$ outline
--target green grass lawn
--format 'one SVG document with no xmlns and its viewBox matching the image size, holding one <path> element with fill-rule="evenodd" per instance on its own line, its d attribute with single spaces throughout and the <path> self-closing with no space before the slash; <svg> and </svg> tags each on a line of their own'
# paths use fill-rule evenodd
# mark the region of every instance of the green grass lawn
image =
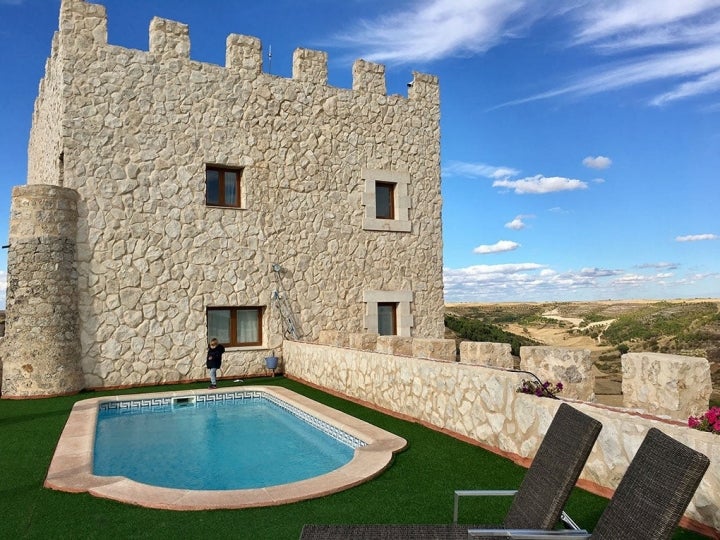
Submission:
<svg viewBox="0 0 720 540">
<path fill-rule="evenodd" d="M 351 489 L 327 497 L 281 506 L 251 509 L 184 512 L 145 509 L 93 497 L 85 493 L 77 494 L 58 492 L 43 488 L 44 479 L 57 442 L 72 406 L 78 400 L 102 395 L 203 388 L 204 384 L 168 386 L 121 391 L 84 393 L 80 395 L 39 400 L 0 400 L 0 539 L 41 538 L 103 538 L 208 538 L 297 539 L 304 523 L 448 523 L 452 519 L 453 489 L 515 489 L 522 478 L 524 469 L 501 457 L 416 424 L 395 418 L 324 393 L 279 376 L 244 383 L 280 385 L 381 427 L 405 438 L 409 447 L 397 456 L 392 466 L 376 479 Z M 592 528 L 606 504 L 606 500 L 576 488 L 567 507 L 571 516 L 584 527 Z M 462 501 L 461 522 L 494 523 L 502 519 L 506 501 L 493 502 Z M 691 532 L 679 530 L 674 538 L 704 538 Z M 282 463 L 268 463 L 267 467 L 279 467 Z"/>
</svg>

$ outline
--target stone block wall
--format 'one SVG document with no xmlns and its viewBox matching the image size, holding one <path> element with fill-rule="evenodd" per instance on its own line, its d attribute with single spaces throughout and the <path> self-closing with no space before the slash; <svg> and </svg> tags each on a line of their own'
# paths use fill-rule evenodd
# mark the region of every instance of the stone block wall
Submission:
<svg viewBox="0 0 720 540">
<path fill-rule="evenodd" d="M 516 392 L 523 375 L 483 366 L 439 361 L 365 351 L 335 348 L 321 345 L 285 341 L 283 349 L 286 375 L 312 384 L 333 392 L 468 438 L 527 464 L 534 455 L 561 401 L 554 399 L 537 397 Z M 608 409 L 593 404 L 570 401 L 571 405 L 602 422 L 603 428 L 581 476 L 583 487 L 605 494 L 616 487 L 649 428 L 655 427 L 708 456 L 712 463 L 685 515 L 694 523 L 703 525 L 720 533 L 720 437 L 691 429 L 680 423 Z"/>
<path fill-rule="evenodd" d="M 259 347 L 227 350 L 227 364 L 241 374 L 254 372 L 269 350 L 281 346 L 283 317 L 272 299 L 274 289 L 281 292 L 307 341 L 317 340 L 321 329 L 355 333 L 368 332 L 366 292 L 404 299 L 399 306 L 413 336 L 440 338 L 443 334 L 443 300 L 439 133 L 439 90 L 437 77 L 416 72 L 407 97 L 387 95 L 384 66 L 360 60 L 354 64 L 352 90 L 327 86 L 327 54 L 299 48 L 294 55 L 292 79 L 262 73 L 262 45 L 256 38 L 232 34 L 226 41 L 226 67 L 190 59 L 191 27 L 156 17 L 150 24 L 148 52 L 108 44 L 105 7 L 80 0 L 62 0 L 60 25 L 36 103 L 28 153 L 28 184 L 62 185 L 77 192 L 76 298 L 81 365 L 87 387 L 161 383 L 205 377 L 206 319 L 207 307 L 261 306 L 263 343 Z M 365 196 L 373 182 L 363 177 L 369 170 L 403 179 L 401 203 L 411 216 L 401 230 L 369 230 L 363 227 Z M 205 203 L 205 169 L 208 164 L 241 168 L 240 208 L 209 207 Z"/>
<path fill-rule="evenodd" d="M 665 415 L 684 421 L 691 415 L 698 415 L 707 411 L 712 388 L 709 362 L 704 358 L 656 353 L 627 353 L 622 356 L 622 383 L 623 403 L 624 407 L 640 409 L 656 415 Z"/>
<path fill-rule="evenodd" d="M 456 361 L 456 348 L 455 341 L 451 339 L 439 339 L 413 338 L 411 356 L 422 358 L 429 358 L 454 362 Z"/>
<path fill-rule="evenodd" d="M 351 333 L 349 336 L 349 340 L 348 347 L 356 349 L 370 351 L 376 351 L 378 334 L 360 333 Z"/>
<path fill-rule="evenodd" d="M 350 335 L 346 333 L 333 330 L 321 330 L 319 334 L 318 342 L 321 344 L 329 345 L 337 347 L 350 347 Z"/>
<path fill-rule="evenodd" d="M 404 356 L 411 356 L 413 348 L 413 339 L 408 337 L 380 335 L 377 339 L 376 346 L 377 352 Z"/>
<path fill-rule="evenodd" d="M 566 398 L 579 399 L 585 401 L 594 401 L 595 397 L 594 391 L 595 379 L 589 350 L 539 346 L 525 346 L 520 348 L 520 369 L 532 372 L 543 382 L 548 381 L 553 385 L 560 381 L 563 385 L 562 396 Z"/>
<path fill-rule="evenodd" d="M 466 363 L 507 368 L 514 368 L 514 362 L 511 350 L 511 345 L 504 343 L 498 343 L 463 341 L 459 344 L 460 354 L 460 361 Z"/>
</svg>

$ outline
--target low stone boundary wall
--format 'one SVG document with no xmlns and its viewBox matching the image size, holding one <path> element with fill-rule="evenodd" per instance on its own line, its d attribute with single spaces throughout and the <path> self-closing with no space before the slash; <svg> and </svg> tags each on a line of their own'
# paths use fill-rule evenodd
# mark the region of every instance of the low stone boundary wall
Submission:
<svg viewBox="0 0 720 540">
<path fill-rule="evenodd" d="M 622 356 L 623 374 L 622 387 L 624 407 L 684 421 L 691 415 L 699 415 L 707 410 L 712 387 L 709 364 L 704 358 L 655 353 L 628 353 Z M 391 336 L 363 333 L 348 333 L 332 330 L 323 330 L 319 336 L 319 344 L 404 356 L 410 356 L 479 365 L 513 369 L 514 361 L 510 344 L 464 341 L 459 344 L 459 358 L 456 358 L 455 340 L 449 339 L 426 339 L 414 337 Z M 543 382 L 548 381 L 553 385 L 559 382 L 563 384 L 562 398 L 595 402 L 595 376 L 590 350 L 550 346 L 522 346 L 520 350 L 520 369 L 533 373 Z"/>
<path fill-rule="evenodd" d="M 459 346 L 460 352 L 460 361 L 466 363 L 507 368 L 513 368 L 514 362 L 511 350 L 511 345 L 506 343 L 475 342 L 471 341 L 462 341 Z"/>
<path fill-rule="evenodd" d="M 362 350 L 375 351 L 377 346 L 377 340 L 378 336 L 377 334 L 359 333 L 351 333 L 349 336 L 349 347 Z"/>
<path fill-rule="evenodd" d="M 454 362 L 456 358 L 456 350 L 455 341 L 451 339 L 434 339 L 407 337 L 394 335 L 390 336 L 366 333 L 348 333 L 332 330 L 324 330 L 319 333 L 319 343 L 325 345 L 406 356 L 413 356 L 423 358 L 430 358 Z"/>
<path fill-rule="evenodd" d="M 522 378 L 521 374 L 475 365 L 439 361 L 350 349 L 339 349 L 329 346 L 285 341 L 283 351 L 286 374 L 333 392 L 459 435 L 527 464 L 534 455 L 561 401 L 517 393 Z M 656 427 L 708 456 L 711 464 L 686 514 L 691 524 L 708 526 L 720 533 L 720 437 L 688 428 L 682 424 L 578 402 L 571 402 L 574 407 L 602 421 L 603 429 L 581 476 L 583 486 L 606 495 L 616 487 L 649 428 Z"/>
<path fill-rule="evenodd" d="M 422 358 L 430 358 L 452 362 L 456 362 L 456 348 L 455 341 L 450 339 L 431 339 L 413 338 L 412 345 L 412 356 Z"/>
<path fill-rule="evenodd" d="M 377 344 L 376 348 L 377 352 L 403 356 L 411 356 L 413 347 L 413 338 L 393 335 L 380 335 L 377 339 Z"/>
<path fill-rule="evenodd" d="M 656 353 L 626 353 L 621 357 L 623 377 L 622 381 L 623 407 L 636 408 L 671 417 L 684 421 L 691 415 L 696 416 L 707 411 L 712 388 L 709 362 L 705 358 Z"/>
<path fill-rule="evenodd" d="M 595 384 L 595 379 L 590 351 L 586 349 L 577 349 L 546 346 L 522 346 L 520 350 L 521 361 L 519 368 L 532 372 L 543 382 L 548 381 L 552 384 L 560 382 L 564 385 L 562 395 L 565 398 L 577 399 L 591 402 L 595 400 L 594 388 Z"/>
</svg>

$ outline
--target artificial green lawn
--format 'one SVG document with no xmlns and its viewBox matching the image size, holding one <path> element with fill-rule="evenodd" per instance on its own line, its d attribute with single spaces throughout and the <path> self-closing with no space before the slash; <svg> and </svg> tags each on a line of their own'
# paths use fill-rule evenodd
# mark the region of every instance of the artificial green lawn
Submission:
<svg viewBox="0 0 720 540">
<path fill-rule="evenodd" d="M 267 384 L 280 385 L 374 424 L 403 437 L 408 441 L 408 448 L 397 456 L 392 466 L 376 479 L 351 489 L 326 497 L 293 504 L 266 508 L 188 512 L 152 510 L 93 497 L 85 493 L 73 494 L 43 489 L 44 479 L 58 439 L 73 404 L 79 400 L 102 395 L 173 390 L 206 387 L 201 384 L 168 386 L 120 391 L 86 393 L 74 396 L 37 400 L 0 400 L 0 539 L 38 538 L 103 538 L 204 538 L 297 539 L 304 523 L 448 523 L 452 518 L 453 489 L 513 489 L 520 483 L 524 469 L 505 459 L 417 424 L 397 419 L 280 377 L 252 380 L 243 384 Z M 591 529 L 606 504 L 606 500 L 575 488 L 566 509 L 578 523 Z M 494 523 L 501 521 L 507 501 L 462 501 L 461 522 Z M 691 532 L 679 530 L 675 538 L 704 538 Z M 267 467 L 280 467 L 282 463 L 268 463 Z"/>
</svg>

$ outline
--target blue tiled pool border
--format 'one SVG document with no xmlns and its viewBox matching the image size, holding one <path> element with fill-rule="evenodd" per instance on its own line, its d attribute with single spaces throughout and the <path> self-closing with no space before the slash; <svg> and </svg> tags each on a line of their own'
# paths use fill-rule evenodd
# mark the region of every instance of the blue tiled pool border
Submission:
<svg viewBox="0 0 720 540">
<path fill-rule="evenodd" d="M 139 412 L 144 409 L 154 410 L 172 406 L 180 400 L 188 399 L 198 403 L 224 402 L 251 399 L 263 399 L 310 425 L 338 441 L 354 449 L 367 446 L 366 442 L 329 423 L 290 404 L 278 397 L 262 391 L 252 390 L 242 390 L 240 391 L 226 392 L 181 396 L 163 396 L 156 398 L 145 398 L 134 400 L 125 400 L 101 402 L 98 407 L 98 411 Z"/>
</svg>

